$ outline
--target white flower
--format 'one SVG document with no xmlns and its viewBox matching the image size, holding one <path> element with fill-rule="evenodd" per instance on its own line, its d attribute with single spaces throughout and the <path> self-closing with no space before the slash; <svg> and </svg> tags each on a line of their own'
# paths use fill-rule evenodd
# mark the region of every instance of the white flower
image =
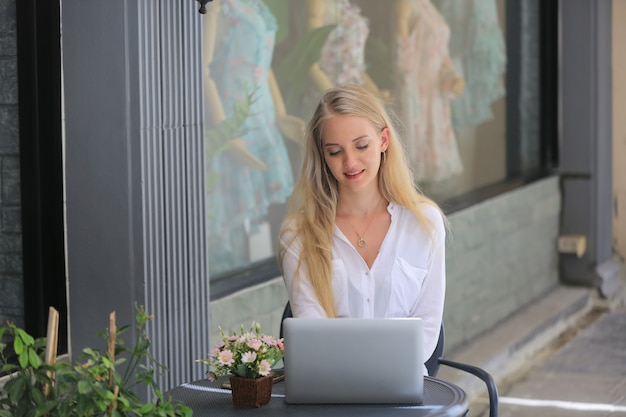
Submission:
<svg viewBox="0 0 626 417">
<path fill-rule="evenodd" d="M 248 352 L 244 352 L 242 356 L 242 363 L 253 363 L 256 359 L 257 356 L 255 352 L 249 351 Z"/>
</svg>

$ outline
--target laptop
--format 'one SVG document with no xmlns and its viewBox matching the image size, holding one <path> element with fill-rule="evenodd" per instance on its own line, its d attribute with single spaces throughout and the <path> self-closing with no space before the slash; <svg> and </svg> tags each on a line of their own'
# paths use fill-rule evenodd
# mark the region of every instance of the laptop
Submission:
<svg viewBox="0 0 626 417">
<path fill-rule="evenodd" d="M 287 403 L 348 404 L 421 404 L 423 399 L 423 324 L 420 318 L 336 318 L 332 319 L 288 318 L 283 321 L 284 339 L 285 399 Z"/>
</svg>

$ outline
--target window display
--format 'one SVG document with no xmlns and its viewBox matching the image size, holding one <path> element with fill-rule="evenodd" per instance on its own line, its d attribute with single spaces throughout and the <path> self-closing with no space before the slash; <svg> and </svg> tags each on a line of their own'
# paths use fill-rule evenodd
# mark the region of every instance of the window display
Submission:
<svg viewBox="0 0 626 417">
<path fill-rule="evenodd" d="M 248 245 L 249 235 L 256 233 L 271 204 L 283 204 L 291 193 L 293 182 L 292 168 L 284 141 L 288 139 L 299 141 L 304 129 L 304 122 L 285 114 L 280 95 L 271 70 L 274 38 L 277 28 L 276 19 L 261 0 L 226 0 L 216 2 L 209 8 L 203 28 L 204 32 L 205 98 L 209 127 L 227 118 L 232 108 L 253 90 L 247 117 L 243 122 L 241 137 L 234 137 L 226 145 L 225 151 L 208 160 L 211 169 L 219 175 L 215 188 L 208 194 L 209 224 L 209 262 L 213 271 L 220 272 L 243 266 L 250 262 Z"/>
<path fill-rule="evenodd" d="M 322 93 L 332 86 L 358 83 L 383 98 L 396 118 L 397 128 L 409 152 L 410 162 L 421 187 L 432 197 L 441 201 L 506 178 L 505 64 L 506 57 L 504 0 L 214 0 L 208 4 L 203 23 L 207 142 L 207 176 L 212 176 L 207 194 L 209 233 L 209 264 L 212 279 L 228 276 L 263 261 L 271 262 L 276 257 L 277 235 L 295 179 L 300 167 L 304 127 Z M 212 129 L 223 124 L 230 128 L 222 145 L 213 139 Z"/>
</svg>

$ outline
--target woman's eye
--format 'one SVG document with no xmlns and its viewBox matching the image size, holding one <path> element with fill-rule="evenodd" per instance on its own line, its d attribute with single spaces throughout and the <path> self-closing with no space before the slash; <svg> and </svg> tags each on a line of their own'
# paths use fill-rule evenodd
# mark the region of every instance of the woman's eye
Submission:
<svg viewBox="0 0 626 417">
<path fill-rule="evenodd" d="M 358 150 L 363 150 L 367 149 L 369 145 L 367 144 L 358 146 L 357 147 Z"/>
<path fill-rule="evenodd" d="M 339 150 L 329 150 L 328 153 L 329 156 L 334 156 L 338 155 L 341 151 Z"/>
</svg>

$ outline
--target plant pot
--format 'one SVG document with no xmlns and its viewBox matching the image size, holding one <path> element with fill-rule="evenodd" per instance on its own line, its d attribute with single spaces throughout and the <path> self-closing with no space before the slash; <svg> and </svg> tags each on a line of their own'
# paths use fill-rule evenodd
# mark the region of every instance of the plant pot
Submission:
<svg viewBox="0 0 626 417">
<path fill-rule="evenodd" d="M 255 379 L 236 376 L 230 377 L 230 381 L 232 393 L 232 400 L 234 405 L 244 407 L 257 408 L 268 403 L 270 401 L 273 382 L 272 375 Z"/>
</svg>

